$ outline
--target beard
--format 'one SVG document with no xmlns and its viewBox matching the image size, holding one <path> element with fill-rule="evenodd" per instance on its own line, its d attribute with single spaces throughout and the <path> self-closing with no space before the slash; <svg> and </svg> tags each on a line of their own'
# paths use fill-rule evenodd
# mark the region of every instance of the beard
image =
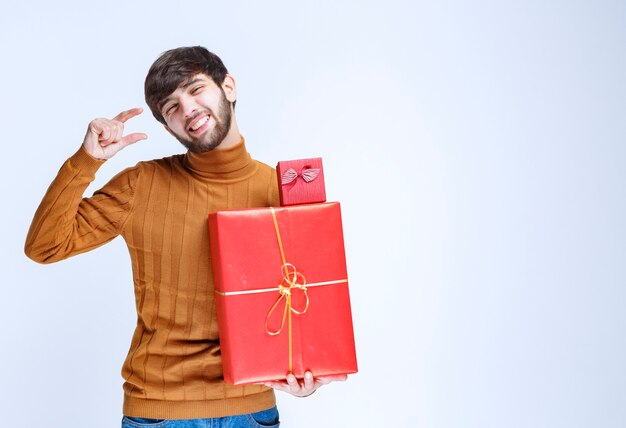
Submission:
<svg viewBox="0 0 626 428">
<path fill-rule="evenodd" d="M 222 95 L 218 107 L 217 113 L 209 109 L 199 112 L 198 115 L 209 114 L 214 119 L 215 123 L 213 129 L 206 134 L 202 136 L 188 140 L 177 134 L 175 134 L 176 139 L 185 147 L 190 151 L 196 153 L 202 153 L 214 150 L 220 145 L 227 135 L 231 126 L 232 115 L 230 103 L 227 99 L 224 90 L 220 87 Z"/>
</svg>

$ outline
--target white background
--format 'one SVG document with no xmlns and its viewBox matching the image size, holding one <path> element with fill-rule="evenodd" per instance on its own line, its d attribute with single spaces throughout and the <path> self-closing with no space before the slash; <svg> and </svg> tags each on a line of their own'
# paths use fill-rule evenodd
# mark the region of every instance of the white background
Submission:
<svg viewBox="0 0 626 428">
<path fill-rule="evenodd" d="M 0 6 L 2 170 L 0 336 L 0 424 L 7 427 L 116 427 L 121 420 L 122 382 L 120 371 L 135 323 L 130 264 L 122 239 L 87 254 L 53 265 L 39 266 L 22 255 L 24 238 L 37 205 L 62 162 L 78 149 L 90 119 L 143 105 L 143 81 L 150 64 L 163 51 L 177 46 L 203 45 L 220 55 L 238 83 L 237 117 L 252 156 L 271 165 L 283 159 L 323 156 L 329 200 L 341 200 L 360 373 L 343 383 L 326 387 L 307 400 L 278 394 L 283 427 L 387 426 L 436 428 L 469 427 L 626 427 L 626 236 L 625 175 L 626 147 L 626 3 L 619 1 L 300 1 L 219 2 L 25 1 L 3 0 Z M 90 193 L 117 172 L 140 161 L 183 151 L 147 112 L 128 123 L 130 131 L 146 132 L 150 138 L 120 153 L 100 170 Z"/>
</svg>

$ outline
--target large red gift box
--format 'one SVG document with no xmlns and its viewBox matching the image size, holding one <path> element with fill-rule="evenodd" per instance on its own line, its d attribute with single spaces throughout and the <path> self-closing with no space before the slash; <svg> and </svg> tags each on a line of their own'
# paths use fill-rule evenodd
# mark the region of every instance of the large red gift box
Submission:
<svg viewBox="0 0 626 428">
<path fill-rule="evenodd" d="M 325 202 L 326 198 L 323 167 L 321 158 L 311 158 L 307 159 L 303 159 L 284 161 L 278 162 L 276 169 L 277 171 L 280 201 L 280 206 L 288 206 L 300 204 Z"/>
<path fill-rule="evenodd" d="M 290 372 L 300 379 L 309 369 L 315 377 L 355 373 L 357 369 L 340 209 L 339 202 L 288 207 L 218 211 L 209 215 L 209 230 L 217 312 L 224 378 L 228 383 L 241 384 L 284 379 Z"/>
</svg>

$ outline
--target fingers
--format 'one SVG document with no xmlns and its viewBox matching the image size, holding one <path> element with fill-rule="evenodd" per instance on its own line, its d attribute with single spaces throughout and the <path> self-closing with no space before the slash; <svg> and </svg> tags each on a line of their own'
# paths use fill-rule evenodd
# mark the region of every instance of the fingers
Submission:
<svg viewBox="0 0 626 428">
<path fill-rule="evenodd" d="M 143 133 L 133 133 L 128 135 L 127 135 L 120 139 L 119 141 L 120 145 L 124 147 L 142 140 L 146 140 L 148 138 L 147 134 Z"/>
<path fill-rule="evenodd" d="M 99 159 L 108 159 L 114 155 L 123 148 L 129 145 L 148 138 L 145 133 L 135 133 L 124 135 L 124 122 L 131 118 L 141 114 L 143 110 L 140 108 L 134 108 L 120 113 L 112 119 L 99 118 L 92 121 L 89 125 L 87 134 L 83 142 L 83 146 L 89 154 Z"/>
<path fill-rule="evenodd" d="M 131 118 L 136 116 L 142 113 L 144 109 L 140 108 L 133 108 L 122 112 L 115 116 L 112 120 L 118 121 L 123 123 L 130 119 Z"/>
<path fill-rule="evenodd" d="M 348 377 L 347 375 L 338 375 L 334 376 L 329 376 L 317 378 L 315 380 L 321 384 L 325 385 L 331 382 L 340 381 L 346 381 Z"/>
<path fill-rule="evenodd" d="M 292 385 L 290 384 L 286 381 L 271 381 L 269 382 L 264 382 L 260 383 L 267 387 L 277 390 L 294 394 L 292 390 Z"/>
<path fill-rule="evenodd" d="M 289 373 L 284 381 L 275 381 L 261 382 L 259 383 L 274 389 L 286 392 L 299 397 L 305 397 L 311 395 L 320 387 L 335 381 L 344 381 L 347 379 L 347 375 L 335 375 L 317 378 L 315 378 L 311 372 L 305 372 L 303 380 L 299 381 L 293 374 Z"/>
<path fill-rule="evenodd" d="M 123 123 L 114 121 L 107 119 L 95 119 L 90 123 L 89 128 L 90 131 L 97 136 L 98 140 L 101 144 L 106 145 L 119 140 L 123 132 Z"/>
<path fill-rule="evenodd" d="M 124 137 L 123 134 L 124 128 L 124 124 L 127 120 L 140 114 L 143 112 L 143 108 L 134 108 L 122 112 L 110 120 L 102 120 L 106 121 L 106 125 L 99 137 L 102 147 L 115 142 L 120 143 L 121 148 L 128 145 L 147 138 L 147 134 L 139 133 L 131 134 Z"/>
<path fill-rule="evenodd" d="M 105 126 L 98 139 L 101 145 L 105 147 L 110 144 L 117 142 L 121 139 L 123 132 L 123 126 L 119 123 L 113 123 L 109 126 Z"/>
<path fill-rule="evenodd" d="M 294 393 L 298 393 L 301 388 L 296 377 L 292 373 L 288 374 L 286 379 L 288 386 L 289 392 Z"/>
<path fill-rule="evenodd" d="M 290 393 L 294 395 L 300 395 L 301 391 L 301 386 L 296 377 L 292 374 L 288 374 L 284 381 L 276 381 L 260 382 L 265 386 L 282 391 Z M 313 384 L 312 378 L 310 383 Z"/>
<path fill-rule="evenodd" d="M 94 119 L 89 125 L 89 130 L 98 137 L 99 140 L 109 140 L 112 133 L 113 124 L 107 119 Z"/>
<path fill-rule="evenodd" d="M 310 371 L 305 372 L 303 381 L 299 382 L 297 378 L 291 373 L 287 375 L 286 381 L 287 385 L 286 392 L 288 392 L 295 396 L 302 397 L 308 396 L 314 392 L 317 388 L 314 377 Z"/>
<path fill-rule="evenodd" d="M 310 391 L 314 390 L 315 386 L 314 379 L 312 374 L 309 370 L 305 373 L 304 380 L 304 389 L 308 391 Z"/>
</svg>

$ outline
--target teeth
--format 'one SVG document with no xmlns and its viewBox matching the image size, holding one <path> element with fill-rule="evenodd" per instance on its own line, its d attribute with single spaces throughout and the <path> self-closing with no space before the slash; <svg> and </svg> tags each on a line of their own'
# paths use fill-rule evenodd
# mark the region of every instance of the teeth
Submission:
<svg viewBox="0 0 626 428">
<path fill-rule="evenodd" d="M 194 131 L 198 129 L 202 126 L 208 121 L 209 117 L 207 116 L 204 117 L 196 122 L 191 128 Z"/>
</svg>

